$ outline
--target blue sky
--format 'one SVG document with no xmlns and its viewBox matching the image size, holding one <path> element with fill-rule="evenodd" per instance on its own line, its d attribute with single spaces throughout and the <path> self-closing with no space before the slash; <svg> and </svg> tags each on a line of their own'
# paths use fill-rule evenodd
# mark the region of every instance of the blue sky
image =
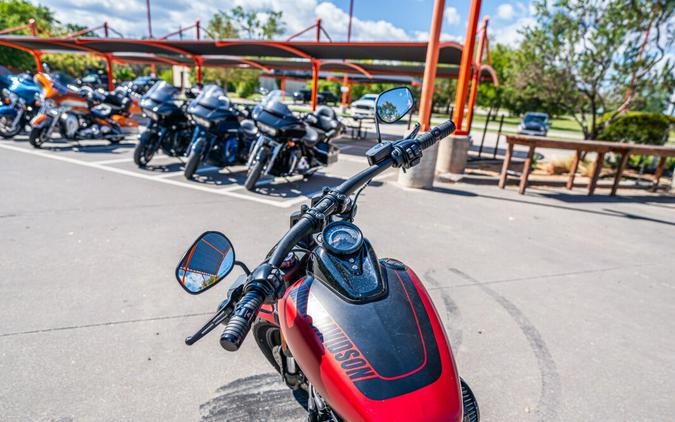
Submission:
<svg viewBox="0 0 675 422">
<path fill-rule="evenodd" d="M 199 18 L 205 21 L 219 9 L 224 10 L 239 5 L 246 9 L 259 11 L 268 9 L 283 10 L 286 27 L 286 36 L 312 24 L 317 16 L 321 17 L 327 30 L 335 40 L 346 40 L 349 0 L 225 0 L 205 1 L 183 0 L 151 0 L 153 19 L 153 31 L 156 36 L 177 30 L 179 25 L 189 25 Z M 355 0 L 353 31 L 353 40 L 365 41 L 370 40 L 392 41 L 409 40 L 427 40 L 434 0 Z M 145 18 L 145 0 L 32 0 L 51 7 L 61 21 L 96 26 L 107 20 L 116 29 L 129 36 L 139 36 L 148 33 Z M 518 29 L 532 22 L 529 2 L 505 0 L 484 0 L 481 14 L 491 16 L 490 33 L 501 42 L 514 45 L 518 40 Z M 443 31 L 443 39 L 463 42 L 470 1 L 446 1 Z"/>
</svg>

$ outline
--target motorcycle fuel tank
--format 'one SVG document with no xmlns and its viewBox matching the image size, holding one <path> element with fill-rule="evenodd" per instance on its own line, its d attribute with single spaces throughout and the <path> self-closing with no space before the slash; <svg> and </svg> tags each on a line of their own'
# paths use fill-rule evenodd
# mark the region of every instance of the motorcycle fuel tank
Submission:
<svg viewBox="0 0 675 422">
<path fill-rule="evenodd" d="M 348 271 L 340 267 L 340 258 L 332 259 L 319 251 L 311 273 L 290 286 L 279 304 L 279 323 L 289 348 L 305 375 L 336 412 L 347 421 L 460 421 L 462 417 L 462 403 L 458 376 L 443 326 L 425 289 L 416 274 L 402 263 L 391 259 L 375 260 L 372 266 L 373 279 L 351 278 Z M 352 258 L 347 258 L 346 263 L 356 270 Z"/>
</svg>

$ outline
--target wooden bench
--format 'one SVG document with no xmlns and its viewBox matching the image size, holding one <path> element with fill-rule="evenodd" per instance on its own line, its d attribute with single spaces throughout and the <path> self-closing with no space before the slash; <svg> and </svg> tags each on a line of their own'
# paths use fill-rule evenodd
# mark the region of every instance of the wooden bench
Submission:
<svg viewBox="0 0 675 422">
<path fill-rule="evenodd" d="M 500 176 L 499 187 L 504 189 L 507 179 L 507 172 L 512 159 L 514 145 L 523 145 L 529 147 L 527 155 L 520 178 L 519 193 L 524 195 L 527 185 L 534 154 L 537 147 L 553 149 L 572 150 L 576 152 L 565 188 L 573 189 L 575 176 L 579 163 L 584 152 L 595 152 L 597 155 L 592 167 L 588 193 L 591 196 L 595 191 L 606 153 L 620 154 L 621 157 L 611 190 L 611 195 L 615 195 L 624 170 L 630 155 L 650 155 L 660 157 L 655 176 L 654 190 L 658 185 L 662 175 L 667 157 L 675 157 L 675 147 L 643 145 L 637 144 L 600 141 L 568 140 L 516 135 L 507 135 L 506 140 L 508 145 Z"/>
</svg>

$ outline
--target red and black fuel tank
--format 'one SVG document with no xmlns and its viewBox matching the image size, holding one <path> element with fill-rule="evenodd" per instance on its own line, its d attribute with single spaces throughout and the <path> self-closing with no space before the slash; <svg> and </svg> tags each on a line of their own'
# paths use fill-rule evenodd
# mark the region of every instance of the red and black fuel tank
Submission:
<svg viewBox="0 0 675 422">
<path fill-rule="evenodd" d="M 443 326 L 425 289 L 415 273 L 399 261 L 385 259 L 376 262 L 379 267 L 378 277 L 384 290 L 369 300 L 349 300 L 317 274 L 307 276 L 292 285 L 279 303 L 279 322 L 289 348 L 307 377 L 336 412 L 347 421 L 460 421 L 462 417 L 462 403 L 458 377 L 450 348 Z"/>
</svg>

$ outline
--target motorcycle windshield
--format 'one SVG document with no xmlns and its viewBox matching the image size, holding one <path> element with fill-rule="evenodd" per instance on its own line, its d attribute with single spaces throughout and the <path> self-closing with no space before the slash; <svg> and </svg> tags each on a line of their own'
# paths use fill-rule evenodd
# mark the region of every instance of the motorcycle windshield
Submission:
<svg viewBox="0 0 675 422">
<path fill-rule="evenodd" d="M 145 99 L 147 98 L 157 103 L 162 103 L 172 101 L 174 97 L 178 92 L 178 89 L 165 81 L 160 81 L 152 86 L 148 91 L 143 97 Z"/>
<path fill-rule="evenodd" d="M 206 85 L 199 95 L 194 101 L 198 104 L 205 107 L 214 109 L 219 108 L 228 108 L 230 105 L 230 101 L 227 97 L 225 91 L 220 87 L 216 85 Z"/>
<path fill-rule="evenodd" d="M 267 95 L 260 104 L 264 110 L 268 112 L 276 115 L 280 117 L 290 116 L 292 117 L 293 115 L 290 109 L 282 101 L 284 96 L 283 91 L 278 90 L 274 90 Z"/>
</svg>

